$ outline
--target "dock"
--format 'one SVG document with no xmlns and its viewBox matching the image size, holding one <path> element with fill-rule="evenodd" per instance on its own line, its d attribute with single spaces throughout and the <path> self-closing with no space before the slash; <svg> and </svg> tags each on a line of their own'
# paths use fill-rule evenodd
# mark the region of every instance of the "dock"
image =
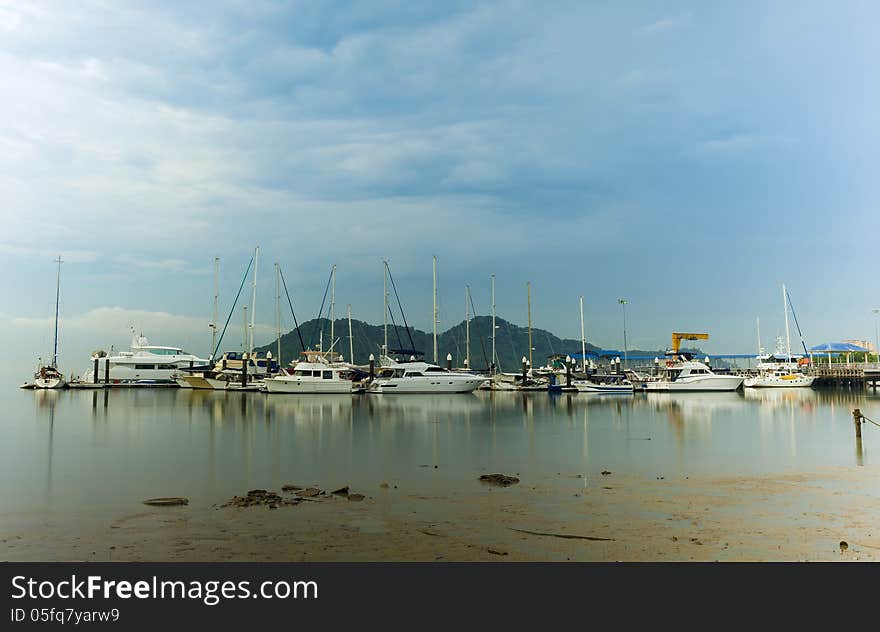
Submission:
<svg viewBox="0 0 880 632">
<path fill-rule="evenodd" d="M 810 369 L 810 374 L 816 376 L 815 384 L 819 387 L 844 388 L 849 388 L 862 390 L 870 388 L 876 392 L 880 378 L 880 363 L 866 363 L 858 364 L 850 363 L 848 364 L 837 364 L 825 365 L 817 364 Z"/>
</svg>

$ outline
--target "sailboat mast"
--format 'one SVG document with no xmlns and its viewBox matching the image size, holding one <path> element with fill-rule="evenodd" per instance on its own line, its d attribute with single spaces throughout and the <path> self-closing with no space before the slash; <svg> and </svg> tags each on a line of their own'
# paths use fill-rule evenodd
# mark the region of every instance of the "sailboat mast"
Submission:
<svg viewBox="0 0 880 632">
<path fill-rule="evenodd" d="M 469 331 L 470 311 L 470 290 L 469 285 L 466 288 L 465 296 L 466 300 L 466 349 L 465 364 L 466 368 L 470 369 L 470 335 Z"/>
<path fill-rule="evenodd" d="M 580 296 L 579 299 L 580 312 L 580 316 L 581 336 L 582 348 L 583 370 L 586 371 L 586 364 L 585 341 L 584 321 L 583 308 L 583 296 Z"/>
<path fill-rule="evenodd" d="M 243 354 L 247 352 L 248 340 L 248 331 L 247 310 L 247 306 L 245 305 L 242 307 L 243 311 L 243 327 L 242 350 Z"/>
<path fill-rule="evenodd" d="M 216 346 L 216 342 L 218 322 L 218 311 L 219 289 L 219 257 L 215 257 L 214 262 L 214 293 L 213 314 L 213 318 L 210 326 L 212 331 L 211 355 L 210 359 L 213 360 L 213 356 Z"/>
<path fill-rule="evenodd" d="M 433 258 L 433 358 L 435 365 L 438 361 L 438 352 L 437 337 L 438 319 L 437 296 L 437 259 L 435 255 Z"/>
<path fill-rule="evenodd" d="M 757 343 L 758 347 L 757 348 L 757 352 L 759 356 L 764 352 L 761 344 L 760 325 L 760 318 L 756 316 Z"/>
<path fill-rule="evenodd" d="M 60 292 L 60 272 L 62 260 L 60 254 L 56 261 L 58 265 L 57 271 L 56 288 L 56 307 L 55 314 L 54 337 L 53 356 L 52 367 L 57 369 L 57 357 L 58 335 L 59 306 Z"/>
<path fill-rule="evenodd" d="M 281 327 L 280 304 L 280 265 L 276 262 L 274 266 L 275 270 L 276 303 L 276 333 L 277 355 L 276 360 L 280 371 L 282 366 L 281 355 Z"/>
<path fill-rule="evenodd" d="M 253 355 L 254 338 L 255 308 L 256 298 L 257 276 L 258 265 L 259 247 L 255 247 L 254 264 L 254 272 L 252 290 L 252 304 L 251 311 L 250 334 L 248 348 L 249 356 Z"/>
<path fill-rule="evenodd" d="M 349 333 L 350 351 L 349 362 L 354 365 L 353 346 L 352 326 L 351 319 L 351 305 L 349 304 L 347 309 L 348 313 L 348 323 Z"/>
<path fill-rule="evenodd" d="M 788 355 L 787 361 L 791 363 L 791 358 L 790 335 L 789 331 L 788 310 L 787 299 L 786 294 L 785 284 L 782 285 L 783 302 L 785 321 L 786 343 L 786 351 Z"/>
<path fill-rule="evenodd" d="M 383 317 L 384 337 L 383 354 L 387 356 L 388 354 L 388 296 L 387 285 L 387 279 L 388 267 L 387 260 L 383 260 L 383 307 Z"/>
<path fill-rule="evenodd" d="M 336 268 L 336 263 L 332 266 L 331 277 L 332 279 L 331 290 L 330 319 L 330 340 L 331 348 L 335 341 L 335 290 Z"/>
<path fill-rule="evenodd" d="M 531 317 L 530 284 L 530 280 L 527 284 L 527 299 L 528 321 L 528 334 L 529 356 L 529 365 L 530 369 L 533 365 L 532 350 L 532 330 Z"/>
<path fill-rule="evenodd" d="M 495 274 L 491 273 L 491 288 L 492 310 L 492 355 L 491 359 L 492 371 L 493 376 L 495 374 L 496 354 L 496 318 L 495 287 Z"/>
</svg>

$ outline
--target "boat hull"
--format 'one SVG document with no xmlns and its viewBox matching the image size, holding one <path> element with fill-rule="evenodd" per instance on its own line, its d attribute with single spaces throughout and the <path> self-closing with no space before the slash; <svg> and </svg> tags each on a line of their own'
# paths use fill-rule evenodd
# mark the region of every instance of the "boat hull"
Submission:
<svg viewBox="0 0 880 632">
<path fill-rule="evenodd" d="M 677 381 L 661 381 L 645 383 L 645 390 L 651 392 L 723 392 L 736 391 L 742 386 L 744 378 L 736 376 L 729 376 L 713 375 L 687 378 Z"/>
<path fill-rule="evenodd" d="M 753 378 L 746 378 L 743 383 L 746 388 L 811 388 L 816 376 L 805 376 L 784 376 L 780 377 L 774 376 L 761 376 Z"/>
<path fill-rule="evenodd" d="M 593 393 L 606 393 L 631 394 L 634 392 L 634 388 L 632 384 L 625 385 L 613 384 L 599 384 L 588 382 L 583 382 L 573 381 L 572 383 L 578 392 Z"/>
<path fill-rule="evenodd" d="M 38 389 L 61 389 L 66 387 L 67 385 L 66 381 L 62 378 L 55 377 L 47 378 L 38 378 L 33 381 L 33 388 Z"/>
<path fill-rule="evenodd" d="M 334 380 L 283 378 L 273 378 L 262 381 L 267 393 L 276 394 L 344 394 L 353 392 L 353 382 L 346 380 Z"/>
<path fill-rule="evenodd" d="M 473 379 L 463 379 L 447 380 L 441 379 L 393 378 L 374 381 L 369 388 L 370 393 L 420 394 L 443 393 L 470 393 L 476 390 L 486 380 L 478 377 Z"/>
</svg>

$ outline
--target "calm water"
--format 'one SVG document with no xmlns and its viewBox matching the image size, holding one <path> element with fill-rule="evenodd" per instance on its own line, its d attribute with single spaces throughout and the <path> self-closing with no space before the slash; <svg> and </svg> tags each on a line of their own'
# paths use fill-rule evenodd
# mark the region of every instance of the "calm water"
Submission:
<svg viewBox="0 0 880 632">
<path fill-rule="evenodd" d="M 524 480 L 539 481 L 582 473 L 592 476 L 604 469 L 649 477 L 709 474 L 734 475 L 816 470 L 831 466 L 855 466 L 880 462 L 880 427 L 865 425 L 862 452 L 857 452 L 851 413 L 856 406 L 880 421 L 880 399 L 870 395 L 814 391 L 808 389 L 752 391 L 742 393 L 612 396 L 491 393 L 435 396 L 293 396 L 161 389 L 90 391 L 25 391 L 9 386 L 3 398 L 0 452 L 0 531 L 58 519 L 83 520 L 135 511 L 143 498 L 169 495 L 190 497 L 192 505 L 208 506 L 255 487 L 277 489 L 286 482 L 373 489 L 384 481 L 407 482 L 429 492 L 462 490 L 483 472 L 519 473 Z"/>
</svg>

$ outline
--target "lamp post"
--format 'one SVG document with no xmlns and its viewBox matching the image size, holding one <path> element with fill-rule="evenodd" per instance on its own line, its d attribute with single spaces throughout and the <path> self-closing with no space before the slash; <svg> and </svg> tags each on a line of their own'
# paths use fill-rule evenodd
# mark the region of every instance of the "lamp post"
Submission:
<svg viewBox="0 0 880 632">
<path fill-rule="evenodd" d="M 880 315 L 880 308 L 871 309 L 875 316 L 875 354 L 878 358 L 878 362 L 880 362 L 880 336 L 878 336 L 878 324 L 877 326 L 878 319 L 878 315 Z"/>
<path fill-rule="evenodd" d="M 624 349 L 624 366 L 628 368 L 627 354 L 628 356 L 626 333 L 626 323 L 625 306 L 628 302 L 628 300 L 624 298 L 619 298 L 618 303 L 622 306 L 623 320 L 623 327 Z"/>
</svg>

